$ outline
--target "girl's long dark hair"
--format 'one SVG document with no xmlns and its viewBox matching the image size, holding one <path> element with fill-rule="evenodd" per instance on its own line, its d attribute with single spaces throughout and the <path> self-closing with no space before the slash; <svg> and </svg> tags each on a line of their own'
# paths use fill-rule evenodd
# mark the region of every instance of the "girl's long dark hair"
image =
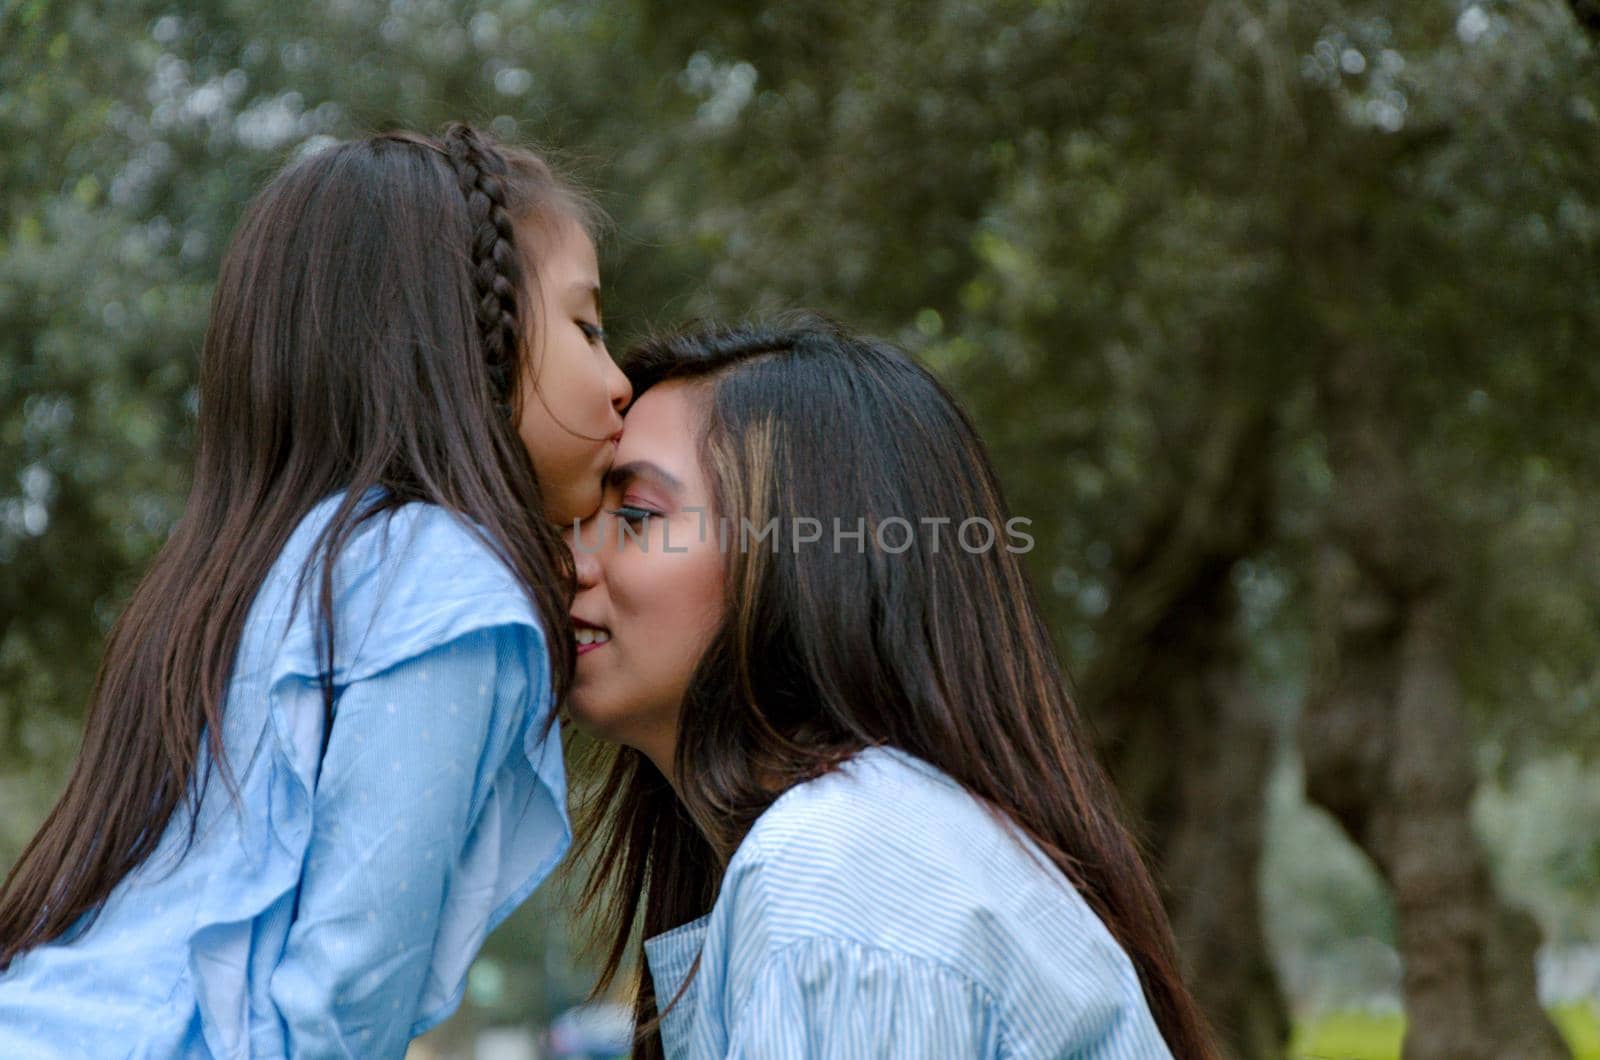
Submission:
<svg viewBox="0 0 1600 1060">
<path fill-rule="evenodd" d="M 548 630 L 556 690 L 565 690 L 571 673 L 570 554 L 547 519 L 532 464 L 514 426 L 532 308 L 524 292 L 538 255 L 516 243 L 517 222 L 538 216 L 593 222 L 587 201 L 533 152 L 498 145 L 469 126 L 454 124 L 437 138 L 401 132 L 335 145 L 286 168 L 259 194 L 243 218 L 221 268 L 202 354 L 196 468 L 182 517 L 111 631 L 87 712 L 84 740 L 64 792 L 0 889 L 0 971 L 17 956 L 91 920 L 118 882 L 150 856 L 180 805 L 189 808 L 189 844 L 211 773 L 198 767 L 203 738 L 233 797 L 238 793 L 220 742 L 225 694 L 249 607 L 292 530 L 318 501 L 341 490 L 345 497 L 314 547 L 312 568 L 320 552 L 319 651 L 331 671 L 333 558 L 363 522 L 411 501 L 429 501 L 470 518 L 519 580 Z M 331 727 L 335 690 L 324 675 L 325 720 Z M 381 504 L 356 507 L 373 486 L 384 487 Z"/>
<path fill-rule="evenodd" d="M 978 435 L 951 395 L 926 371 L 888 344 L 860 338 L 821 318 L 801 317 L 770 327 L 717 328 L 646 343 L 624 361 L 636 396 L 667 380 L 701 383 L 706 422 L 700 448 L 719 516 L 734 528 L 808 516 L 849 531 L 866 518 L 867 547 L 728 547 L 725 620 L 695 672 L 681 711 L 675 762 L 678 796 L 642 754 L 627 748 L 599 748 L 612 761 L 582 806 L 579 861 L 590 866 L 583 903 L 601 925 L 606 956 L 599 993 L 618 975 L 639 930 L 648 938 L 709 911 L 728 859 L 775 793 L 831 770 L 859 749 L 880 744 L 900 748 L 938 767 L 1033 840 L 1088 902 L 1132 959 L 1154 1017 L 1175 1055 L 1196 1059 L 1216 1056 L 1203 1016 L 1181 980 L 1172 933 L 1155 885 L 1118 813 L 1116 795 L 1091 751 L 1022 566 L 1004 536 L 988 551 L 969 553 L 955 538 L 962 520 L 980 516 L 1000 531 L 1009 521 L 1000 488 Z M 661 1056 L 654 986 L 644 968 L 636 1012 L 639 1057 Z M 871 546 L 871 526 L 894 515 L 920 528 L 910 551 L 891 555 Z M 921 519 L 947 519 L 942 547 L 934 548 Z"/>
</svg>

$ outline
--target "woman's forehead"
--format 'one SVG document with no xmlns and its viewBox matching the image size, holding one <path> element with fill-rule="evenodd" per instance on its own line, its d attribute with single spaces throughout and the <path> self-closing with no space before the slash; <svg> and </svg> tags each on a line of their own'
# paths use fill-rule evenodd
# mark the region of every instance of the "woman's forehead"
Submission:
<svg viewBox="0 0 1600 1060">
<path fill-rule="evenodd" d="M 686 485 L 696 484 L 700 479 L 696 441 L 704 406 L 695 393 L 698 388 L 683 382 L 667 382 L 652 387 L 632 403 L 624 419 L 624 429 L 614 461 L 618 466 L 642 461 L 653 463 Z"/>
</svg>

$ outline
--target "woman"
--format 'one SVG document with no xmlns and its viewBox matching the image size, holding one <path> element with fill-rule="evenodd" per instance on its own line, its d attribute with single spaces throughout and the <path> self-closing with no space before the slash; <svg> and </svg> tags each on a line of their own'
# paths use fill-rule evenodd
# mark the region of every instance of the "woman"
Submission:
<svg viewBox="0 0 1600 1060">
<path fill-rule="evenodd" d="M 1016 554 L 1026 548 L 973 428 L 938 382 L 898 351 L 810 318 L 782 327 L 717 329 L 647 344 L 625 364 L 636 394 L 597 522 L 576 535 L 579 588 L 572 610 L 580 651 L 569 709 L 576 720 L 617 747 L 579 822 L 579 849 L 588 848 L 586 904 L 600 911 L 609 952 L 601 988 L 617 973 L 639 926 L 648 962 L 636 1014 L 640 1056 L 847 1056 L 1212 1057 L 1198 1008 L 1179 979 L 1170 929 L 1150 878 L 1114 808 L 1114 794 L 1092 756 Z"/>
<path fill-rule="evenodd" d="M 279 173 L 247 211 L 222 268 L 202 357 L 197 464 L 185 514 L 111 633 L 74 769 L 59 803 L 9 874 L 0 897 L 0 1057 L 392 1057 L 459 1004 L 468 967 L 486 934 L 546 876 L 569 843 L 561 749 L 548 721 L 571 670 L 570 559 L 554 525 L 594 511 L 630 390 L 603 345 L 590 207 L 537 156 L 454 124 L 439 139 L 401 132 L 333 146 Z"/>
</svg>

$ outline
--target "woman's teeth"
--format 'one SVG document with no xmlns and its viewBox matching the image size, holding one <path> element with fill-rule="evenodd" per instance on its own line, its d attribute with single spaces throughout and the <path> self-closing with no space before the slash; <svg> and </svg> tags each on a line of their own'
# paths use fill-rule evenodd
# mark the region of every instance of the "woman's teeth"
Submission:
<svg viewBox="0 0 1600 1060">
<path fill-rule="evenodd" d="M 610 639 L 610 633 L 602 629 L 579 628 L 575 631 L 576 643 L 580 645 L 599 644 L 607 643 Z"/>
</svg>

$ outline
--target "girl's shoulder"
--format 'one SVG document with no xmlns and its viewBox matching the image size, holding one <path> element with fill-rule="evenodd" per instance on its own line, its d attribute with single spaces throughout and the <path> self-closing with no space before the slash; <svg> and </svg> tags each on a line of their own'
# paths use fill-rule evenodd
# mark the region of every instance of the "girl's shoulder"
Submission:
<svg viewBox="0 0 1600 1060">
<path fill-rule="evenodd" d="M 362 679 L 470 632 L 501 625 L 526 626 L 542 645 L 544 632 L 531 599 L 482 531 L 466 517 L 435 504 L 417 501 L 382 510 L 362 520 L 340 547 L 333 562 L 332 599 L 336 685 Z M 265 634 L 277 648 L 274 681 L 288 675 L 315 677 L 321 670 L 317 648 L 322 587 L 322 536 L 344 498 L 342 492 L 320 500 L 296 526 L 263 587 L 261 615 Z M 362 497 L 357 510 L 365 515 L 383 499 L 376 487 Z"/>
<path fill-rule="evenodd" d="M 357 523 L 338 551 L 334 573 L 342 588 L 351 589 L 365 581 L 405 578 L 442 586 L 445 574 L 465 574 L 477 588 L 515 585 L 515 578 L 502 559 L 496 555 L 485 531 L 468 517 L 431 502 L 413 501 L 386 507 L 383 487 L 371 487 L 353 507 Z M 318 543 L 346 497 L 341 491 L 320 500 L 299 520 L 274 569 L 274 575 L 297 576 L 308 562 L 317 563 Z"/>
</svg>

